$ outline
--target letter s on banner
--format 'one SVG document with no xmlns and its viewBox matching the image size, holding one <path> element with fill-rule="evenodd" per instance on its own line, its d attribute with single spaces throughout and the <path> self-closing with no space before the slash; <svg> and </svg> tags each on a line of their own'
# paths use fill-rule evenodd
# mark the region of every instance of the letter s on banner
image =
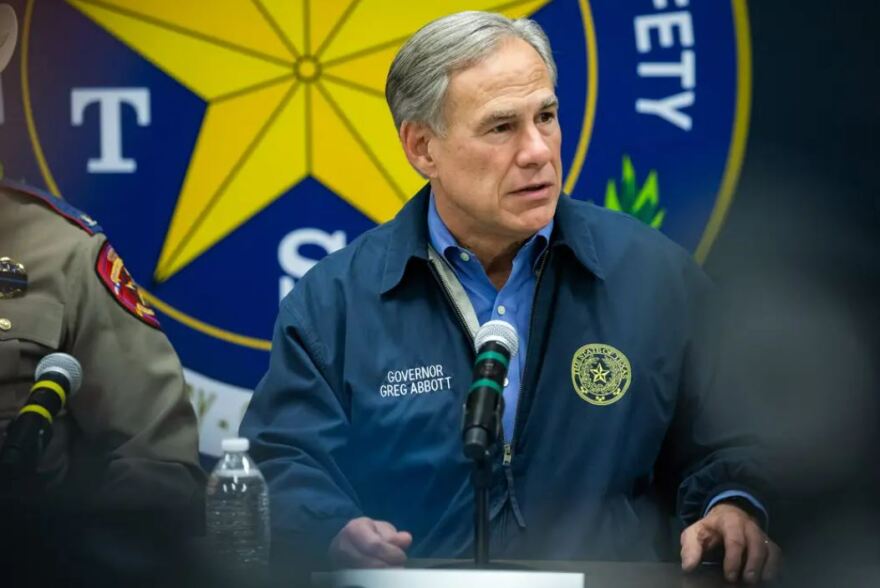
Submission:
<svg viewBox="0 0 880 588">
<path fill-rule="evenodd" d="M 344 231 L 340 230 L 330 233 L 314 228 L 305 228 L 293 231 L 286 235 L 281 241 L 278 248 L 278 260 L 282 269 L 287 275 L 282 276 L 279 281 L 279 300 L 283 299 L 294 287 L 295 281 L 299 279 L 319 261 L 305 256 L 299 251 L 303 246 L 310 245 L 322 248 L 329 254 L 343 248 L 347 243 L 347 237 Z"/>
</svg>

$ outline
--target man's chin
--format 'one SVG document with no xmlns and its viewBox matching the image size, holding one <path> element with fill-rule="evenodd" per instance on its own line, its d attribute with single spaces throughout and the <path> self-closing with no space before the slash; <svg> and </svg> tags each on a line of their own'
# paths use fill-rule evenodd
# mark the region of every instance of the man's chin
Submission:
<svg viewBox="0 0 880 588">
<path fill-rule="evenodd" d="M 515 212 L 516 216 L 519 220 L 523 230 L 533 234 L 548 224 L 552 219 L 555 213 L 558 201 L 558 196 L 551 197 L 539 202 L 531 202 L 529 206 L 517 207 L 521 209 Z"/>
<path fill-rule="evenodd" d="M 529 238 L 545 227 L 551 222 L 553 215 L 537 215 L 524 219 L 520 217 L 516 227 L 511 232 L 511 237 L 515 236 L 516 240 L 524 240 Z"/>
</svg>

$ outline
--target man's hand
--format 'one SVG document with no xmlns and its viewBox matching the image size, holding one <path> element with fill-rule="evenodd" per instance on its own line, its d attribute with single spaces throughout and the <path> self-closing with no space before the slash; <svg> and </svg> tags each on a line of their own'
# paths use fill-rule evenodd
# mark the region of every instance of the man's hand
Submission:
<svg viewBox="0 0 880 588">
<path fill-rule="evenodd" d="M 724 547 L 724 558 L 723 567 L 725 578 L 732 583 L 738 581 L 741 573 L 744 581 L 753 584 L 761 580 L 767 581 L 776 578 L 781 564 L 781 550 L 775 543 L 769 540 L 752 517 L 740 508 L 730 504 L 721 503 L 713 507 L 706 516 L 683 531 L 681 535 L 681 547 L 682 568 L 685 572 L 694 570 L 708 551 L 720 546 Z"/>
<path fill-rule="evenodd" d="M 407 532 L 400 532 L 388 522 L 372 520 L 366 516 L 351 520 L 335 537 L 329 548 L 330 561 L 334 566 L 342 568 L 380 568 L 396 566 L 402 566 L 406 560 L 405 552 L 412 543 L 412 535 Z"/>
</svg>

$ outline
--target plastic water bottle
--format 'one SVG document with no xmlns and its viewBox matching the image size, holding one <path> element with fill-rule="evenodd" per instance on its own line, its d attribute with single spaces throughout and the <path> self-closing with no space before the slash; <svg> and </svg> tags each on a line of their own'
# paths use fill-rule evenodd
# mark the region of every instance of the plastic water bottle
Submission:
<svg viewBox="0 0 880 588">
<path fill-rule="evenodd" d="M 224 562 L 224 566 L 238 569 L 265 568 L 268 563 L 270 540 L 270 519 L 268 490 L 264 478 L 248 454 L 249 440 L 242 438 L 222 440 L 223 457 L 217 464 L 208 480 L 206 494 L 206 516 L 207 532 L 214 556 Z"/>
</svg>

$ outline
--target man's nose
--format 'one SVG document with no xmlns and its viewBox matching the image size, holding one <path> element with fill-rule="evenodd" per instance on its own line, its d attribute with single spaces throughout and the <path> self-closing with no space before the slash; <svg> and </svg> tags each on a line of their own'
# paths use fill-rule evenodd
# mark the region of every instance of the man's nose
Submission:
<svg viewBox="0 0 880 588">
<path fill-rule="evenodd" d="M 521 138 L 521 143 L 517 155 L 517 164 L 522 167 L 541 167 L 547 163 L 552 158 L 552 149 L 548 143 L 549 139 L 536 125 L 532 124 L 524 128 Z"/>
</svg>

